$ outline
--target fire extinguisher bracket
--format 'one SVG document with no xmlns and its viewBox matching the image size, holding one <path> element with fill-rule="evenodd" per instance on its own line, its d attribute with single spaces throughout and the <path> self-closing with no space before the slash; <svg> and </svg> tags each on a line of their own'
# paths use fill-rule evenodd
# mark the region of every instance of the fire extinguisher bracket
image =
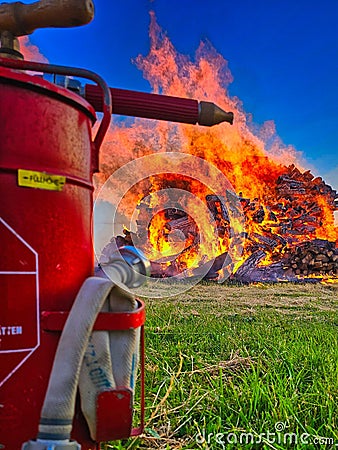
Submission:
<svg viewBox="0 0 338 450">
<path fill-rule="evenodd" d="M 93 331 L 106 331 L 127 330 L 140 328 L 140 423 L 138 427 L 133 427 L 133 394 L 132 390 L 124 386 L 106 390 L 98 394 L 96 401 L 96 437 L 97 441 L 102 441 L 125 439 L 131 436 L 137 436 L 143 433 L 144 425 L 145 387 L 144 389 L 145 367 L 144 338 L 145 310 L 145 304 L 142 300 L 137 299 L 138 306 L 135 310 L 127 312 L 103 312 L 99 313 L 93 327 Z M 69 311 L 43 311 L 41 314 L 41 326 L 43 331 L 50 332 L 62 332 L 67 319 L 69 315 Z M 27 450 L 31 448 L 27 446 Z"/>
<path fill-rule="evenodd" d="M 96 430 L 97 440 L 102 442 L 112 440 L 119 440 L 131 436 L 133 413 L 133 393 L 129 388 L 123 387 L 104 391 L 98 394 L 96 403 L 97 415 Z"/>
<path fill-rule="evenodd" d="M 136 328 L 144 325 L 145 321 L 145 306 L 144 302 L 138 299 L 138 308 L 133 311 L 127 312 L 103 312 L 99 313 L 94 325 L 93 331 L 126 330 Z M 43 311 L 41 315 L 41 324 L 43 331 L 57 331 L 61 332 L 68 317 L 69 313 L 68 311 Z"/>
</svg>

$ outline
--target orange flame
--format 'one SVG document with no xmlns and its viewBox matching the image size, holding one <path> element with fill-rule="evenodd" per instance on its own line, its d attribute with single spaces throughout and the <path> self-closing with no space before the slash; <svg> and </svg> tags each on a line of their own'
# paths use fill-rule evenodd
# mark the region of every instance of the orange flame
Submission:
<svg viewBox="0 0 338 450">
<path fill-rule="evenodd" d="M 293 245 L 302 240 L 319 238 L 338 242 L 338 228 L 334 226 L 333 208 L 329 198 L 321 192 L 312 189 L 305 195 L 296 193 L 292 196 L 278 194 L 278 182 L 287 171 L 286 163 L 301 167 L 302 155 L 292 147 L 284 145 L 276 133 L 274 123 L 270 121 L 254 131 L 254 126 L 249 115 L 245 113 L 238 97 L 230 97 L 227 88 L 233 79 L 226 60 L 208 43 L 201 43 L 196 52 L 195 61 L 179 54 L 156 22 L 155 15 L 151 12 L 150 35 L 151 49 L 146 57 L 138 56 L 135 62 L 156 93 L 193 98 L 214 102 L 225 111 L 234 111 L 234 125 L 223 124 L 211 128 L 138 119 L 130 123 L 113 122 L 110 131 L 101 151 L 101 173 L 95 178 L 99 188 L 113 171 L 135 158 L 153 153 L 174 151 L 188 153 L 206 160 L 218 168 L 228 179 L 241 199 L 246 219 L 246 232 L 249 237 L 242 259 L 237 262 L 236 268 L 260 245 L 268 242 L 269 252 L 262 264 L 270 264 L 283 254 L 286 245 Z M 180 257 L 182 265 L 194 267 L 198 255 L 199 261 L 210 259 L 228 250 L 229 238 L 226 234 L 218 235 L 215 244 L 204 247 L 185 243 L 183 248 L 189 247 L 191 251 L 183 251 Z M 174 254 L 178 244 L 169 241 L 167 233 L 163 231 L 168 221 L 164 212 L 154 211 L 155 215 L 148 230 L 151 242 L 156 251 Z M 164 179 L 153 177 L 132 189 L 132 200 L 125 203 L 126 210 L 135 206 L 150 192 L 155 192 L 165 186 Z M 203 201 L 210 192 L 190 179 L 188 190 Z M 199 229 L 208 230 L 217 228 L 217 216 L 213 221 L 198 223 Z M 311 209 L 311 217 L 307 219 L 305 212 Z M 182 177 L 176 176 L 176 183 L 180 184 Z M 193 207 L 189 206 L 189 214 L 193 214 Z M 292 204 L 293 200 L 297 202 L 297 209 Z M 215 240 L 215 233 L 209 238 Z M 290 220 L 295 228 L 291 229 Z M 315 207 L 318 211 L 313 213 Z"/>
</svg>

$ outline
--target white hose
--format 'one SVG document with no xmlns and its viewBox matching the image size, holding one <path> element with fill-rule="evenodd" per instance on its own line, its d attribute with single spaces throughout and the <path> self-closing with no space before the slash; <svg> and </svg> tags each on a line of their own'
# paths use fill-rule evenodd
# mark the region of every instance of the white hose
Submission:
<svg viewBox="0 0 338 450">
<path fill-rule="evenodd" d="M 96 441 L 96 398 L 98 393 L 111 388 L 118 387 L 128 387 L 134 390 L 134 384 L 133 380 L 135 375 L 139 345 L 139 329 L 109 331 L 109 333 L 105 331 L 95 331 L 91 336 L 84 357 L 79 380 L 79 387 L 81 402 L 81 408 L 87 421 L 92 439 Z M 132 311 L 137 308 L 137 303 L 134 297 L 117 286 L 115 286 L 111 291 L 104 305 L 104 310 L 112 312 L 125 312 Z"/>
<path fill-rule="evenodd" d="M 61 335 L 54 362 L 40 419 L 38 440 L 70 440 L 77 388 L 79 384 L 81 399 L 81 406 L 88 423 L 92 439 L 96 441 L 96 397 L 98 392 L 121 385 L 133 388 L 133 380 L 135 376 L 135 357 L 138 353 L 138 330 L 107 331 L 96 331 L 91 335 L 93 326 L 98 314 L 102 309 L 108 311 L 132 311 L 137 305 L 134 297 L 107 279 L 96 277 L 90 277 L 85 280 L 76 298 Z M 124 279 L 120 272 L 115 279 Z"/>
</svg>

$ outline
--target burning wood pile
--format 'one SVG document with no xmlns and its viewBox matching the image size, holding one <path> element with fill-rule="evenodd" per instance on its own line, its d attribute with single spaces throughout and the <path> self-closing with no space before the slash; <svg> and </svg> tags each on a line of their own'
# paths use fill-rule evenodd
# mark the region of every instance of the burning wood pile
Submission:
<svg viewBox="0 0 338 450">
<path fill-rule="evenodd" d="M 326 275 L 338 275 L 338 249 L 336 245 L 337 234 L 322 230 L 323 219 L 325 215 L 331 216 L 333 225 L 333 214 L 338 208 L 338 194 L 319 177 L 315 178 L 309 171 L 302 173 L 292 164 L 286 170 L 284 174 L 278 177 L 275 188 L 275 197 L 266 200 L 264 206 L 257 200 L 241 199 L 249 231 L 244 253 L 248 257 L 236 272 L 235 278 L 241 281 L 255 281 L 267 279 L 293 279 Z"/>
<path fill-rule="evenodd" d="M 232 272 L 231 278 L 237 281 L 247 282 L 289 280 L 294 281 L 311 277 L 320 278 L 325 275 L 338 276 L 338 252 L 336 230 L 326 237 L 327 230 L 322 229 L 324 215 L 331 215 L 333 224 L 333 212 L 338 209 L 338 194 L 319 177 L 315 178 L 309 171 L 303 173 L 292 164 L 275 181 L 274 195 L 263 200 L 244 198 L 240 192 L 237 198 L 242 206 L 246 224 L 242 234 L 245 239 L 244 252 L 239 261 L 229 261 L 229 268 Z M 137 231 L 134 235 L 139 240 L 149 239 L 159 252 L 163 251 L 166 246 L 170 251 L 170 258 L 163 258 L 152 262 L 152 277 L 170 277 L 189 267 L 189 262 L 196 254 L 200 241 L 200 231 L 199 226 L 188 213 L 178 208 L 169 208 L 162 210 L 153 210 L 151 206 L 141 201 L 138 207 Z M 230 220 L 226 207 L 227 203 L 214 195 L 210 194 L 205 196 L 205 202 L 212 216 L 223 250 L 227 248 L 232 235 Z M 228 253 L 220 250 L 218 254 L 213 256 L 215 259 L 206 279 L 216 279 Z M 117 236 L 117 246 L 134 244 L 133 234 L 125 229 L 124 236 Z M 175 248 L 175 242 L 180 242 L 180 246 Z M 225 196 L 234 195 L 226 191 Z"/>
<path fill-rule="evenodd" d="M 136 58 L 137 65 L 156 93 L 201 98 L 215 102 L 223 108 L 234 112 L 234 124 L 230 127 L 216 126 L 208 130 L 176 124 L 134 122 L 129 128 L 115 123 L 101 152 L 101 173 L 97 183 L 99 190 L 109 178 L 110 184 L 105 199 L 120 207 L 121 215 L 133 219 L 128 222 L 136 233 L 125 230 L 124 236 L 116 237 L 116 244 L 133 244 L 142 248 L 144 242 L 147 256 L 152 262 L 152 277 L 171 277 L 177 274 L 192 276 L 202 267 L 211 267 L 206 277 L 210 279 L 224 279 L 224 273 L 229 273 L 231 278 L 240 282 L 292 280 L 326 276 L 338 277 L 338 229 L 334 222 L 334 212 L 338 210 L 338 194 L 319 177 L 315 177 L 310 171 L 300 171 L 297 167 L 300 155 L 290 146 L 285 146 L 278 137 L 273 123 L 267 122 L 261 127 L 254 126 L 237 98 L 229 96 L 228 87 L 232 80 L 227 61 L 208 44 L 201 43 L 193 60 L 177 53 L 166 34 L 162 32 L 153 15 L 150 28 L 151 46 L 148 56 Z M 146 170 L 141 167 L 142 177 L 134 171 L 130 176 L 131 191 L 123 203 L 115 197 L 120 188 L 120 181 L 111 182 L 111 173 L 135 158 L 151 156 L 155 159 L 149 162 Z M 167 156 L 176 152 L 191 155 L 208 163 L 219 171 L 229 183 L 219 188 L 221 176 L 210 176 L 210 169 L 201 170 L 200 165 L 177 164 L 174 170 L 164 171 L 161 163 L 157 164 L 159 155 Z M 160 201 L 163 192 L 172 190 L 189 192 L 207 211 L 204 217 L 181 198 L 177 198 L 178 206 Z M 151 201 L 151 194 L 160 192 L 157 203 Z M 143 181 L 136 188 L 134 178 Z M 240 216 L 240 224 L 232 219 Z M 177 179 L 170 179 L 170 174 L 174 174 Z"/>
</svg>

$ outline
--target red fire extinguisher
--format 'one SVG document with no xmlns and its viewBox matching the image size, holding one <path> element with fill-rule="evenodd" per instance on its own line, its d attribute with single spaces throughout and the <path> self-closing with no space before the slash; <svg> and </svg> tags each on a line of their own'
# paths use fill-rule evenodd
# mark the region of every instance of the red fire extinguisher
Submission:
<svg viewBox="0 0 338 450">
<path fill-rule="evenodd" d="M 105 271 L 109 278 L 97 268 L 95 274 L 92 238 L 92 174 L 98 170 L 99 149 L 110 122 L 111 113 L 207 125 L 226 121 L 232 123 L 232 113 L 226 113 L 212 103 L 109 88 L 101 77 L 87 70 L 23 61 L 16 43 L 18 36 L 30 33 L 38 27 L 54 26 L 61 27 L 85 24 L 92 19 L 94 9 L 90 0 L 46 0 L 27 5 L 17 3 L 0 5 L 0 184 L 1 188 L 0 225 L 1 258 L 0 266 L 0 447 L 9 450 L 83 449 L 92 450 L 99 448 L 99 442 L 124 438 L 141 433 L 143 428 L 144 402 L 144 304 L 122 288 L 137 286 L 149 271 L 149 264 L 137 249 L 127 247 L 112 255 Z M 69 89 L 28 73 L 26 71 L 83 78 L 95 83 Z M 141 425 L 133 429 L 133 396 L 137 367 L 140 359 L 141 372 Z M 96 135 L 92 137 L 92 127 L 96 119 L 95 111 L 103 111 L 103 116 Z"/>
</svg>

